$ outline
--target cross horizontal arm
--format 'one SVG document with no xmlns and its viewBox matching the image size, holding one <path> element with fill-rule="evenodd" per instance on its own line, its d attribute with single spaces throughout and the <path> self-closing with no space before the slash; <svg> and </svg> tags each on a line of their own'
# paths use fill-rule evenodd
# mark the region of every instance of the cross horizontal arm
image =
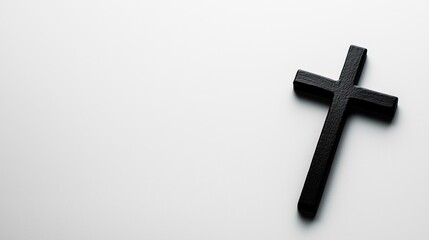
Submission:
<svg viewBox="0 0 429 240">
<path fill-rule="evenodd" d="M 367 89 L 355 86 L 353 91 L 350 97 L 350 101 L 351 107 L 355 108 L 378 115 L 387 119 L 392 119 L 395 113 L 397 107 L 398 101 L 397 97 L 381 93 Z"/>
<path fill-rule="evenodd" d="M 293 83 L 294 85 L 294 90 L 298 92 L 312 95 L 324 98 L 331 99 L 337 83 L 337 81 L 332 80 L 319 75 L 308 72 L 302 70 L 298 70 Z"/>
</svg>

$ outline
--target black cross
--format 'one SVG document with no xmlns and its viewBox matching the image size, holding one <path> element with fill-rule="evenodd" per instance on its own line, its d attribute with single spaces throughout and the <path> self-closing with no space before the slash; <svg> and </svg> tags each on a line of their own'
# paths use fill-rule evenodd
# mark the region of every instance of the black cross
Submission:
<svg viewBox="0 0 429 240">
<path fill-rule="evenodd" d="M 323 98 L 331 102 L 329 110 L 310 166 L 298 204 L 298 211 L 303 215 L 312 218 L 315 216 L 321 199 L 334 157 L 349 110 L 354 109 L 367 112 L 365 113 L 375 114 L 389 120 L 393 119 L 397 106 L 398 98 L 356 86 L 357 85 L 366 59 L 367 50 L 363 48 L 355 46 L 350 46 L 339 80 L 335 81 L 321 76 L 304 71 L 298 69 L 294 82 L 294 88 L 297 93 L 302 93 Z"/>
</svg>

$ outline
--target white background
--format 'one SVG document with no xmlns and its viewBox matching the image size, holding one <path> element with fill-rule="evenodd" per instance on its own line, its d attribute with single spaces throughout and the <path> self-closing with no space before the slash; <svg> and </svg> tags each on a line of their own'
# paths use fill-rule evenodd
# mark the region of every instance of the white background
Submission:
<svg viewBox="0 0 429 240">
<path fill-rule="evenodd" d="M 429 53 L 429 7 L 426 1 L 236 1 L 105 1 L 35 1 L 1 0 L 0 5 L 0 239 L 80 239 L 196 239 L 425 239 L 429 237 L 427 223 L 429 195 L 428 123 Z M 296 97 L 292 83 L 297 70 L 302 69 L 335 79 L 339 76 L 350 44 L 368 48 L 368 59 L 359 86 L 399 96 L 399 108 L 392 124 L 361 116 L 354 116 L 347 122 L 317 218 L 309 223 L 298 216 L 296 205 L 329 106 Z"/>
</svg>

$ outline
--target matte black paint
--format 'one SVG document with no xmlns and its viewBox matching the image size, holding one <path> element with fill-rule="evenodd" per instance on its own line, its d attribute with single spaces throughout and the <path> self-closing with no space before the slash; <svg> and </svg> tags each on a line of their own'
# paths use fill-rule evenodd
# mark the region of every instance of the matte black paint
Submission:
<svg viewBox="0 0 429 240">
<path fill-rule="evenodd" d="M 398 98 L 356 86 L 358 82 L 365 63 L 367 50 L 363 48 L 351 45 L 349 49 L 339 80 L 335 81 L 321 76 L 304 71 L 298 69 L 294 82 L 294 90 L 298 93 L 310 94 L 314 96 L 323 98 L 331 102 L 329 110 L 308 172 L 298 204 L 298 211 L 303 215 L 307 217 L 313 218 L 316 214 L 325 186 L 340 137 L 347 117 L 347 113 L 351 110 L 363 111 L 370 114 L 374 114 L 389 120 L 393 119 L 397 106 Z"/>
</svg>

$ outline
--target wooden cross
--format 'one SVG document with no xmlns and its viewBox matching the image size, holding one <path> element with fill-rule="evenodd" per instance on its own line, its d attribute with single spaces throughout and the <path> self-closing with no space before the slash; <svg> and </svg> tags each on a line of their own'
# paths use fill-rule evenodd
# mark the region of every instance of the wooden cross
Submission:
<svg viewBox="0 0 429 240">
<path fill-rule="evenodd" d="M 325 186 L 336 150 L 349 110 L 365 111 L 366 113 L 375 114 L 389 120 L 393 119 L 397 106 L 398 98 L 356 86 L 357 85 L 366 59 L 367 50 L 363 48 L 355 46 L 350 46 L 339 80 L 335 81 L 321 76 L 304 71 L 298 69 L 294 82 L 294 90 L 298 93 L 303 93 L 323 98 L 331 102 L 329 110 L 308 172 L 298 204 L 298 211 L 303 215 L 307 217 L 313 218 L 317 211 Z"/>
</svg>

